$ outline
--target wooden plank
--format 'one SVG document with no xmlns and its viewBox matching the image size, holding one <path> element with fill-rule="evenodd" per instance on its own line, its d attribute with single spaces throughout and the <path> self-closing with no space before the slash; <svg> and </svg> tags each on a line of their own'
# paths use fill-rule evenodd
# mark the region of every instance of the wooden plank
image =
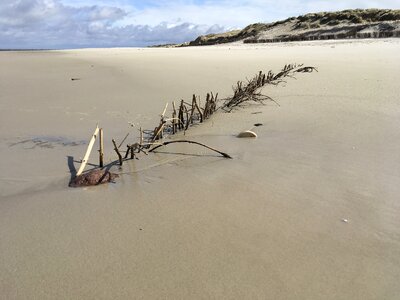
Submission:
<svg viewBox="0 0 400 300">
<path fill-rule="evenodd" d="M 83 159 L 81 163 L 81 165 L 76 175 L 77 176 L 81 175 L 88 161 L 90 154 L 95 142 L 97 136 L 99 131 L 99 127 L 97 125 L 96 128 L 89 143 L 87 150 Z"/>
</svg>

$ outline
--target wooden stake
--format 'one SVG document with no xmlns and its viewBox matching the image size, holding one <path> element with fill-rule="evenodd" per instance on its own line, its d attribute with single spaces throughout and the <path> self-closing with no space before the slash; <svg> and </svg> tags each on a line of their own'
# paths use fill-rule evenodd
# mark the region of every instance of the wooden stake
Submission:
<svg viewBox="0 0 400 300">
<path fill-rule="evenodd" d="M 176 111 L 173 111 L 172 116 L 172 121 L 171 119 L 172 123 L 172 133 L 175 134 L 176 132 Z"/>
<path fill-rule="evenodd" d="M 77 176 L 81 175 L 87 163 L 92 149 L 96 139 L 97 135 L 99 131 L 99 127 L 97 125 L 96 128 L 89 143 L 87 150 L 83 159 L 81 163 L 81 165 L 76 175 Z"/>
<path fill-rule="evenodd" d="M 167 102 L 163 111 L 161 115 L 161 119 L 163 119 L 166 112 L 168 106 L 168 102 Z"/>
<path fill-rule="evenodd" d="M 186 117 L 186 122 L 185 131 L 187 130 L 190 124 L 190 120 L 189 113 L 185 105 L 183 106 L 185 111 Z"/>
<path fill-rule="evenodd" d="M 181 100 L 181 101 L 178 117 L 180 119 L 179 126 L 180 129 L 184 129 L 185 128 L 184 111 L 184 100 Z"/>
<path fill-rule="evenodd" d="M 175 106 L 175 102 L 173 100 L 172 104 L 173 108 L 172 119 L 172 130 L 173 134 L 175 134 L 177 130 L 176 125 L 176 114 L 177 114 Z"/>
<path fill-rule="evenodd" d="M 142 128 L 140 126 L 140 145 L 142 145 L 144 141 Z"/>
<path fill-rule="evenodd" d="M 200 123 L 204 122 L 203 121 L 203 115 L 198 105 L 197 104 L 196 99 L 194 103 L 195 104 L 195 108 L 198 110 L 200 117 Z"/>
<path fill-rule="evenodd" d="M 129 144 L 128 146 L 127 144 L 127 149 L 125 154 L 124 159 L 128 159 L 127 158 L 131 149 Z"/>
<path fill-rule="evenodd" d="M 194 120 L 193 119 L 194 110 L 195 110 L 196 97 L 197 96 L 193 95 L 191 107 L 190 119 L 190 123 L 193 124 Z M 186 130 L 188 127 L 189 126 L 186 126 Z"/>
<path fill-rule="evenodd" d="M 131 159 L 134 159 L 135 157 L 134 150 L 134 146 L 132 145 L 130 145 L 131 157 Z"/>
<path fill-rule="evenodd" d="M 104 159 L 104 145 L 103 134 L 103 130 L 101 127 L 99 130 L 99 148 L 100 146 L 99 153 L 99 164 L 101 168 L 104 166 L 103 157 Z"/>
<path fill-rule="evenodd" d="M 113 138 L 112 140 L 114 147 L 114 149 L 118 156 L 119 162 L 119 163 L 122 167 L 123 161 L 122 156 L 119 151 L 115 141 Z"/>
<path fill-rule="evenodd" d="M 258 87 L 262 86 L 262 71 L 259 71 L 259 74 L 257 80 L 257 85 Z"/>
<path fill-rule="evenodd" d="M 162 134 L 164 127 L 164 123 L 162 123 L 157 127 L 155 129 L 153 135 L 152 142 L 156 141 L 154 140 L 160 139 L 162 138 Z"/>
<path fill-rule="evenodd" d="M 154 131 L 152 140 L 153 142 L 158 139 L 162 139 L 163 137 L 163 132 L 166 121 L 164 120 L 164 116 L 166 112 L 168 106 L 168 102 L 167 102 L 163 111 L 161 115 L 160 123 L 158 127 L 156 127 Z"/>
<path fill-rule="evenodd" d="M 210 113 L 210 105 L 211 101 L 210 99 L 210 95 L 211 94 L 207 93 L 205 106 L 204 108 L 203 115 L 204 119 L 207 119 Z"/>
<path fill-rule="evenodd" d="M 217 102 L 218 94 L 217 92 L 214 99 L 213 108 L 213 112 L 215 112 L 217 108 L 216 104 L 217 106 Z"/>
</svg>

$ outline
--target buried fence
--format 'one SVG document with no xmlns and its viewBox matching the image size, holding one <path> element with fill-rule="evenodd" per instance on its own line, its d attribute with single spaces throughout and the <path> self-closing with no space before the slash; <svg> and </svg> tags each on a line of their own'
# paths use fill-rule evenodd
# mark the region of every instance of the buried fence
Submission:
<svg viewBox="0 0 400 300">
<path fill-rule="evenodd" d="M 293 64 L 289 64 L 284 66 L 280 72 L 276 73 L 269 71 L 265 73 L 261 71 L 253 77 L 245 81 L 238 81 L 233 88 L 233 95 L 224 99 L 218 99 L 218 93 L 214 94 L 211 92 L 206 95 L 204 106 L 200 102 L 200 97 L 193 95 L 191 103 L 180 99 L 179 107 L 172 101 L 172 112 L 170 117 L 166 117 L 168 102 L 165 106 L 160 116 L 160 121 L 154 129 L 150 130 L 140 130 L 139 140 L 131 144 L 127 143 L 124 157 L 120 149 L 129 135 L 129 132 L 118 146 L 114 138 L 112 141 L 114 150 L 118 158 L 118 164 L 122 167 L 124 160 L 133 159 L 140 153 L 147 155 L 159 147 L 174 143 L 188 143 L 195 144 L 216 152 L 226 158 L 233 158 L 228 154 L 201 143 L 195 141 L 185 140 L 180 140 L 164 142 L 160 141 L 167 135 L 173 135 L 182 131 L 184 132 L 195 124 L 203 123 L 219 110 L 226 112 L 231 112 L 236 108 L 240 108 L 250 103 L 255 103 L 264 104 L 267 100 L 279 105 L 275 100 L 268 96 L 261 93 L 262 88 L 267 85 L 277 85 L 282 82 L 287 78 L 294 78 L 297 73 L 309 73 L 317 71 L 315 67 Z M 76 175 L 70 182 L 70 187 L 96 185 L 112 181 L 119 175 L 109 172 L 109 167 L 104 167 L 104 144 L 103 129 L 97 126 L 90 141 L 86 152 Z M 99 167 L 86 173 L 83 172 L 97 137 L 99 137 Z M 109 165 L 116 163 L 116 161 Z"/>
</svg>

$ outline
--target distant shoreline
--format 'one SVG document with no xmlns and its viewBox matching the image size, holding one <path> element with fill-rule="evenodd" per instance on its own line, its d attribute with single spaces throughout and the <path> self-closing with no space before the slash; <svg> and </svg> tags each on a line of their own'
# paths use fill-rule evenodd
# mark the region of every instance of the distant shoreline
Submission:
<svg viewBox="0 0 400 300">
<path fill-rule="evenodd" d="M 55 49 L 0 49 L 0 52 L 13 52 L 17 51 L 21 52 L 26 51 L 44 51 L 57 50 Z"/>
</svg>

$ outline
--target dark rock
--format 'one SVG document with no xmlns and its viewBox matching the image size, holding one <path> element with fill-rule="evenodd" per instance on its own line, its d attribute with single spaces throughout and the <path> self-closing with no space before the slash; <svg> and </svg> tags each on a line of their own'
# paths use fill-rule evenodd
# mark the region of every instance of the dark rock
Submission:
<svg viewBox="0 0 400 300">
<path fill-rule="evenodd" d="M 115 178 L 119 177 L 118 175 L 105 170 L 103 170 L 98 169 L 79 175 L 72 179 L 69 185 L 71 187 L 75 187 L 92 186 L 106 183 L 114 181 Z"/>
</svg>

